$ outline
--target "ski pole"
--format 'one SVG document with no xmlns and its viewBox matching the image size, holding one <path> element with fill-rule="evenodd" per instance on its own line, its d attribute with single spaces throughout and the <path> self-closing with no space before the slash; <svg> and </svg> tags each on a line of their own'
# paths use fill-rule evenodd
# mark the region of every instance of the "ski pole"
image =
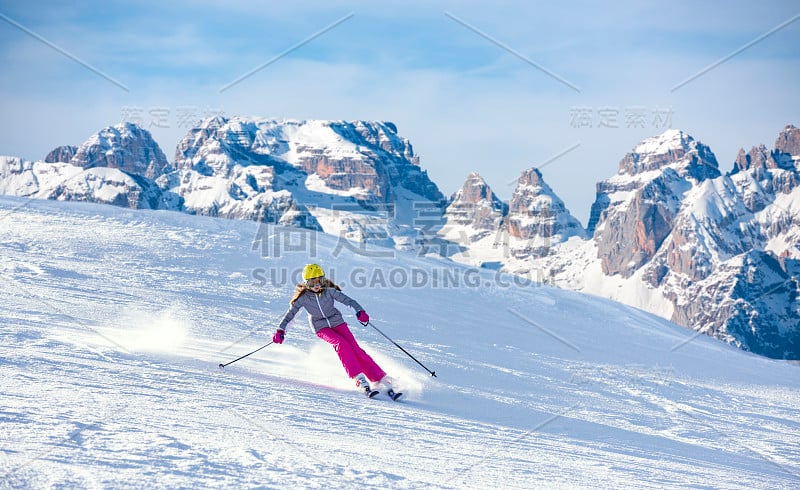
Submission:
<svg viewBox="0 0 800 490">
<path fill-rule="evenodd" d="M 274 341 L 273 341 L 253 351 L 225 364 L 220 363 L 218 368 L 223 368 L 230 364 L 231 364 L 240 360 L 253 354 L 274 343 Z"/>
<path fill-rule="evenodd" d="M 430 370 L 412 355 L 402 347 L 384 333 L 370 322 L 361 324 L 365 326 L 368 325 L 375 329 L 380 334 L 391 342 L 408 356 L 412 359 L 424 369 L 433 377 L 437 377 L 435 371 Z"/>
</svg>

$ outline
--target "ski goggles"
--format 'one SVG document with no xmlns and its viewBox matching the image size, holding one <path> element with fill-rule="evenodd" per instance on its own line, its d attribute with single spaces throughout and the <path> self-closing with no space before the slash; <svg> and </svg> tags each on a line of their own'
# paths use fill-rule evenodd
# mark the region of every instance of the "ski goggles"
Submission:
<svg viewBox="0 0 800 490">
<path fill-rule="evenodd" d="M 320 276 L 322 277 L 312 278 L 307 280 L 306 282 L 306 286 L 310 288 L 312 288 L 318 286 L 322 286 L 324 280 L 324 276 Z"/>
</svg>

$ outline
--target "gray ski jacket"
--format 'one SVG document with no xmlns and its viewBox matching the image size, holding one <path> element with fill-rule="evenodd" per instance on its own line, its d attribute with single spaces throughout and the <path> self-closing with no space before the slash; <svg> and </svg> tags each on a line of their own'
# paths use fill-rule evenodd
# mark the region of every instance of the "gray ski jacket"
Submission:
<svg viewBox="0 0 800 490">
<path fill-rule="evenodd" d="M 287 326 L 301 308 L 305 308 L 309 315 L 310 324 L 316 333 L 325 328 L 337 326 L 345 322 L 340 311 L 334 305 L 334 300 L 351 307 L 357 312 L 364 310 L 360 304 L 340 291 L 332 287 L 322 289 L 319 294 L 309 290 L 305 292 L 291 305 L 277 328 L 285 330 Z"/>
</svg>

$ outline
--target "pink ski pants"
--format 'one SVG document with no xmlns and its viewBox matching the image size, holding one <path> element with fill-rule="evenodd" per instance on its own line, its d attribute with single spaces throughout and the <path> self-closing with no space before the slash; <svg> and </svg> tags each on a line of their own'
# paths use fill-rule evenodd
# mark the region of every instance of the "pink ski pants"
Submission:
<svg viewBox="0 0 800 490">
<path fill-rule="evenodd" d="M 327 327 L 320 330 L 316 335 L 333 346 L 347 374 L 351 378 L 363 372 L 368 379 L 372 382 L 379 382 L 386 374 L 377 364 L 359 345 L 345 322 L 334 327 Z"/>
</svg>

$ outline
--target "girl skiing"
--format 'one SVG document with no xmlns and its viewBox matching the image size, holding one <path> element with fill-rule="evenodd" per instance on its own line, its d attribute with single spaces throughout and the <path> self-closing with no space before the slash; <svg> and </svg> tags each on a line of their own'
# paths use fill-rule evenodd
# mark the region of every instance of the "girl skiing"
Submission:
<svg viewBox="0 0 800 490">
<path fill-rule="evenodd" d="M 334 300 L 353 308 L 359 321 L 364 324 L 369 323 L 369 316 L 357 302 L 341 292 L 341 288 L 325 277 L 322 267 L 317 264 L 307 264 L 303 270 L 303 283 L 297 285 L 295 294 L 290 302 L 290 306 L 279 325 L 272 340 L 279 345 L 283 343 L 287 326 L 301 308 L 305 308 L 309 315 L 310 323 L 317 336 L 333 346 L 347 374 L 366 395 L 371 398 L 380 393 L 369 385 L 371 380 L 376 386 L 383 384 L 387 389 L 386 394 L 395 400 L 403 393 L 395 393 L 391 386 L 391 380 L 384 371 L 359 345 L 344 320 L 341 313 L 334 305 Z"/>
</svg>

